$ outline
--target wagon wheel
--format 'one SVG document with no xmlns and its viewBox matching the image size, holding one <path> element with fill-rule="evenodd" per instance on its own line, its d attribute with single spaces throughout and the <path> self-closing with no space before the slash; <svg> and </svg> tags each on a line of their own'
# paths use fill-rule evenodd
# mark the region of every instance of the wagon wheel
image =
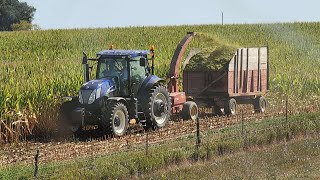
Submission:
<svg viewBox="0 0 320 180">
<path fill-rule="evenodd" d="M 198 107 L 196 103 L 192 101 L 188 101 L 184 103 L 181 113 L 181 118 L 182 116 L 183 120 L 196 120 L 198 116 Z"/>
<path fill-rule="evenodd" d="M 226 115 L 230 115 L 232 116 L 236 114 L 237 104 L 236 100 L 234 98 L 230 98 L 229 100 L 225 102 L 224 111 Z"/>
<path fill-rule="evenodd" d="M 254 109 L 256 113 L 264 113 L 266 111 L 267 103 L 266 99 L 262 96 L 260 96 L 254 99 L 254 103 L 253 106 L 254 104 Z"/>
<path fill-rule="evenodd" d="M 213 111 L 212 109 L 213 112 L 212 112 L 214 116 L 222 116 L 223 114 L 222 110 L 221 112 L 221 107 L 220 106 L 215 104 L 213 107 Z"/>
</svg>

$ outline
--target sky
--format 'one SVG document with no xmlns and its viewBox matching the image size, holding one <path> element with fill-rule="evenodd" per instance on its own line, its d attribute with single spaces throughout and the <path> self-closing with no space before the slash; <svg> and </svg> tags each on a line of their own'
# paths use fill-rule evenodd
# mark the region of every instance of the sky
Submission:
<svg viewBox="0 0 320 180">
<path fill-rule="evenodd" d="M 265 23 L 281 22 L 320 21 L 320 0 L 221 0 L 89 0 L 20 0 L 28 3 L 37 9 L 34 18 L 33 23 L 38 24 L 43 29 L 51 29 L 113 27 L 146 26 L 181 25 L 186 24 L 190 25 L 199 24 L 222 24 L 222 11 L 224 24 Z"/>
</svg>

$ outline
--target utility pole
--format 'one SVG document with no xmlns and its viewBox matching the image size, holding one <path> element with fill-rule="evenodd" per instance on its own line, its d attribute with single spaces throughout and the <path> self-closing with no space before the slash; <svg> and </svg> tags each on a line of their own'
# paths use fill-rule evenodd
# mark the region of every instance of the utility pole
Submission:
<svg viewBox="0 0 320 180">
<path fill-rule="evenodd" d="M 221 12 L 222 18 L 222 25 L 224 25 L 224 16 L 223 12 Z"/>
</svg>

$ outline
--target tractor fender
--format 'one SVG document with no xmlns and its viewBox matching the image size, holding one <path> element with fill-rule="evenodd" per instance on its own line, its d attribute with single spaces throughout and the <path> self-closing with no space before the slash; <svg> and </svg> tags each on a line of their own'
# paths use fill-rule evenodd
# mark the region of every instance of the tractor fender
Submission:
<svg viewBox="0 0 320 180">
<path fill-rule="evenodd" d="M 120 102 L 126 105 L 127 105 L 127 102 L 125 98 L 121 97 L 111 97 L 107 98 L 107 102 L 108 100 L 109 102 L 112 101 Z"/>
<path fill-rule="evenodd" d="M 140 98 L 147 96 L 145 95 L 149 93 L 149 89 L 153 87 L 154 85 L 158 83 L 162 83 L 165 84 L 165 80 L 162 79 L 155 75 L 150 75 L 152 76 L 149 76 L 144 80 L 139 89 L 137 94 L 139 99 Z"/>
</svg>

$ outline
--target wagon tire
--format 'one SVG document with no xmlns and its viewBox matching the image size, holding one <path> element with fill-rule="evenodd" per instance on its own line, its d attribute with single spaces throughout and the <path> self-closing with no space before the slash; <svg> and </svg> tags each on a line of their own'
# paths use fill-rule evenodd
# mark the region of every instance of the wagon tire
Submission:
<svg viewBox="0 0 320 180">
<path fill-rule="evenodd" d="M 183 120 L 196 120 L 198 117 L 198 107 L 196 103 L 192 101 L 188 101 L 184 103 L 181 113 L 181 118 L 182 116 Z"/>
<path fill-rule="evenodd" d="M 225 102 L 224 111 L 226 115 L 228 115 L 232 116 L 236 115 L 237 105 L 237 103 L 235 99 L 233 98 L 231 98 Z"/>
<path fill-rule="evenodd" d="M 214 116 L 223 116 L 223 112 L 221 111 L 221 107 L 217 105 L 214 105 L 213 108 L 213 112 L 212 112 Z"/>
<path fill-rule="evenodd" d="M 267 107 L 267 103 L 266 99 L 262 96 L 260 96 L 254 99 L 254 102 L 253 106 L 254 104 L 254 109 L 256 113 L 263 113 L 265 112 Z"/>
</svg>

